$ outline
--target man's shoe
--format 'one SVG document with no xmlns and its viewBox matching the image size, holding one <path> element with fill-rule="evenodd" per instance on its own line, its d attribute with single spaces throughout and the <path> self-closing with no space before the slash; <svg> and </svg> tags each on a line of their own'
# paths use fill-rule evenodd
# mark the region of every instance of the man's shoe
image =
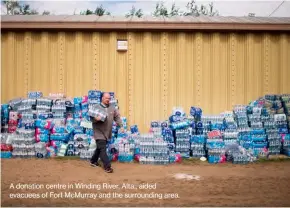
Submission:
<svg viewBox="0 0 290 208">
<path fill-rule="evenodd" d="M 94 163 L 90 162 L 90 165 L 93 167 L 100 167 L 100 164 L 98 162 Z"/>
<path fill-rule="evenodd" d="M 106 167 L 105 172 L 109 173 L 113 173 L 113 169 L 111 168 L 107 168 Z"/>
</svg>

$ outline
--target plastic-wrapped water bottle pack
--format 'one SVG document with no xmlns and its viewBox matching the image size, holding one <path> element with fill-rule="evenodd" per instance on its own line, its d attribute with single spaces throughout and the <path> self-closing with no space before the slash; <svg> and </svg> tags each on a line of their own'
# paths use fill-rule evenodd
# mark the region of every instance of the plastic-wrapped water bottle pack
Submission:
<svg viewBox="0 0 290 208">
<path fill-rule="evenodd" d="M 214 163 L 225 162 L 225 143 L 222 138 L 218 139 L 210 139 L 208 138 L 206 142 L 206 147 L 208 158 L 209 163 Z"/>
<path fill-rule="evenodd" d="M 103 121 L 104 122 L 107 116 L 107 112 L 104 110 L 98 105 L 94 105 L 94 107 L 89 108 L 88 113 L 89 116 L 94 117 L 100 116 L 101 117 L 101 121 Z"/>
<path fill-rule="evenodd" d="M 224 132 L 223 135 L 223 139 L 226 145 L 231 144 L 238 144 L 238 133 L 239 135 L 238 131 L 233 131 L 229 132 Z"/>
<path fill-rule="evenodd" d="M 183 156 L 181 157 L 189 158 L 190 156 L 190 132 L 188 128 L 183 128 L 185 129 L 177 129 L 175 132 L 175 151 L 181 154 Z"/>
<path fill-rule="evenodd" d="M 206 140 L 206 136 L 204 135 L 192 135 L 190 139 L 190 144 L 191 154 L 193 158 L 200 158 L 206 156 L 205 146 Z"/>
<path fill-rule="evenodd" d="M 151 135 L 140 135 L 139 141 L 140 155 L 140 160 L 139 160 L 141 164 L 168 164 L 169 162 L 169 152 L 168 145 L 166 141 L 164 141 L 162 137 L 154 137 L 152 133 L 152 137 Z"/>
<path fill-rule="evenodd" d="M 17 129 L 17 133 L 15 135 L 13 139 L 12 145 L 13 149 L 12 156 L 15 157 L 28 158 L 35 157 L 35 149 L 34 145 L 35 143 L 34 132 L 33 130 Z"/>
</svg>

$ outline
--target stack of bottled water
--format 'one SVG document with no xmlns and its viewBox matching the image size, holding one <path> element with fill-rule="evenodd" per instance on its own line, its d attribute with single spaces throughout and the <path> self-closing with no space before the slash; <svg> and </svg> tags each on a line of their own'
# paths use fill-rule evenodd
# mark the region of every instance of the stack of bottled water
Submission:
<svg viewBox="0 0 290 208">
<path fill-rule="evenodd" d="M 118 160 L 121 162 L 133 162 L 134 158 L 135 148 L 135 144 L 129 140 L 122 140 L 122 142 L 118 144 L 118 148 L 117 146 L 118 152 Z"/>
<path fill-rule="evenodd" d="M 253 147 L 252 144 L 252 139 L 251 130 L 248 126 L 247 128 L 238 128 L 238 139 L 239 143 L 243 148 L 248 149 L 252 148 Z"/>
<path fill-rule="evenodd" d="M 18 124 L 18 112 L 16 111 L 10 111 L 9 114 L 8 129 L 8 133 L 14 133 L 16 131 Z"/>
<path fill-rule="evenodd" d="M 252 155 L 248 152 L 242 147 L 236 144 L 231 144 L 226 147 L 226 158 L 228 162 L 231 162 L 235 164 L 246 164 L 253 160 L 253 159 Z"/>
<path fill-rule="evenodd" d="M 200 158 L 206 156 L 205 146 L 206 142 L 206 136 L 204 135 L 192 135 L 190 139 L 190 145 L 191 153 L 192 157 L 196 158 Z"/>
<path fill-rule="evenodd" d="M 88 102 L 89 106 L 96 104 L 100 104 L 101 103 L 102 93 L 101 91 L 94 90 L 90 90 L 88 93 Z"/>
<path fill-rule="evenodd" d="M 252 161 L 251 160 L 250 156 L 249 156 L 245 154 L 237 153 L 238 154 L 233 154 L 233 160 L 232 160 L 234 164 L 247 164 Z"/>
<path fill-rule="evenodd" d="M 286 95 L 282 95 L 281 97 L 284 109 L 284 111 L 287 117 L 288 129 L 290 129 L 290 94 L 284 94 Z"/>
<path fill-rule="evenodd" d="M 254 155 L 258 156 L 259 155 L 263 152 L 264 152 L 268 145 L 267 140 L 267 135 L 265 134 L 265 130 L 262 128 L 258 129 L 252 129 L 251 132 L 252 147 L 254 152 Z"/>
<path fill-rule="evenodd" d="M 165 165 L 169 163 L 169 150 L 167 144 L 167 142 L 163 140 L 164 139 L 160 137 L 156 137 L 152 134 L 143 134 L 145 135 L 140 135 L 139 140 L 140 150 L 140 154 L 141 156 L 139 162 L 142 164 L 154 164 Z"/>
<path fill-rule="evenodd" d="M 185 129 L 177 129 L 175 132 L 175 151 L 180 153 L 184 158 L 189 158 L 190 156 L 190 133 L 188 128 L 183 128 Z"/>
<path fill-rule="evenodd" d="M 75 148 L 74 141 L 70 140 L 69 142 L 68 140 L 67 154 L 65 155 L 70 156 L 74 156 L 75 154 Z"/>
<path fill-rule="evenodd" d="M 253 107 L 252 110 L 252 114 L 249 114 L 248 117 L 249 123 L 251 128 L 263 128 L 263 124 L 261 120 L 261 114 L 262 108 L 258 107 Z"/>
<path fill-rule="evenodd" d="M 163 127 L 162 134 L 165 142 L 166 141 L 168 144 L 169 149 L 174 151 L 175 149 L 174 139 L 173 132 L 170 128 L 166 127 L 164 129 Z"/>
<path fill-rule="evenodd" d="M 75 97 L 73 100 L 74 104 L 74 108 L 73 117 L 75 119 L 81 119 L 82 117 L 82 111 L 81 106 L 83 98 L 84 97 Z"/>
<path fill-rule="evenodd" d="M 1 135 L 0 133 L 1 145 L 1 158 L 10 158 L 12 157 L 12 153 L 10 152 L 12 151 L 11 138 L 9 142 L 8 137 L 9 135 L 6 133 L 2 133 Z"/>
<path fill-rule="evenodd" d="M 48 98 L 41 98 L 37 99 L 36 111 L 37 110 L 39 112 L 50 112 L 51 110 L 52 103 L 52 99 Z"/>
<path fill-rule="evenodd" d="M 206 143 L 206 147 L 208 158 L 209 163 L 218 163 L 223 161 L 223 159 L 225 163 L 225 143 L 222 138 L 221 134 L 218 134 L 218 131 L 208 132 L 208 137 Z"/>
<path fill-rule="evenodd" d="M 280 154 L 282 146 L 282 139 L 280 134 L 276 133 L 271 133 L 267 135 L 268 139 L 268 144 L 269 154 Z"/>
<path fill-rule="evenodd" d="M 233 131 L 226 131 L 223 133 L 223 137 L 225 144 L 225 145 L 232 144 L 238 144 L 238 131 L 236 130 L 237 131 L 231 130 Z"/>
<path fill-rule="evenodd" d="M 1 133 L 8 133 L 8 129 L 9 115 L 9 105 L 7 104 L 2 104 L 1 107 Z"/>
<path fill-rule="evenodd" d="M 290 157 L 290 134 L 285 134 L 287 135 L 283 135 L 283 141 L 282 139 L 283 143 L 283 151 L 282 149 L 283 154 L 284 154 Z"/>
<path fill-rule="evenodd" d="M 201 118 L 201 122 L 203 127 L 203 134 L 205 134 L 205 135 L 209 132 L 211 131 L 211 120 L 213 117 L 209 115 L 207 116 L 203 115 Z"/>
<path fill-rule="evenodd" d="M 247 108 L 247 106 L 241 105 L 238 105 L 234 106 L 234 113 L 237 124 L 239 128 L 247 128 L 248 126 Z"/>
<path fill-rule="evenodd" d="M 153 134 L 157 136 L 161 136 L 162 134 L 162 129 L 161 122 L 157 121 L 152 121 L 151 124 L 151 130 Z M 167 123 L 166 124 L 167 126 Z"/>
<path fill-rule="evenodd" d="M 20 105 L 17 110 L 19 114 L 23 113 L 24 112 L 31 112 L 36 105 L 36 99 L 28 99 L 30 98 L 22 100 L 21 104 Z"/>
<path fill-rule="evenodd" d="M 91 138 L 85 134 L 77 134 L 75 135 L 74 136 L 74 151 L 75 149 L 74 155 L 79 156 L 80 156 L 82 150 L 88 151 L 87 150 L 89 149 L 89 145 L 91 141 Z"/>
<path fill-rule="evenodd" d="M 47 156 L 47 148 L 48 144 L 44 142 L 39 142 L 34 144 L 35 148 L 36 157 L 39 158 L 46 158 Z"/>
<path fill-rule="evenodd" d="M 8 103 L 11 108 L 11 110 L 18 112 L 17 111 L 19 106 L 20 108 L 23 99 L 21 98 L 15 98 L 17 99 L 10 100 Z"/>
<path fill-rule="evenodd" d="M 288 127 L 287 118 L 285 114 L 275 114 L 274 117 L 275 124 L 278 129 L 280 134 L 288 134 Z"/>
<path fill-rule="evenodd" d="M 39 114 L 38 117 L 39 118 L 35 120 L 35 125 L 36 129 L 35 132 L 35 136 L 36 142 L 49 142 L 50 130 L 54 127 L 54 123 L 50 120 L 52 119 L 47 119 L 41 116 L 44 114 Z"/>
<path fill-rule="evenodd" d="M 230 132 L 236 132 L 237 128 L 238 127 L 236 122 L 234 118 L 234 115 L 232 111 L 227 111 L 220 114 L 222 115 L 220 116 L 224 117 L 224 123 L 226 127 L 225 131 Z"/>
<path fill-rule="evenodd" d="M 15 157 L 28 158 L 35 157 L 35 149 L 34 145 L 35 143 L 34 132 L 35 134 L 34 130 L 21 128 L 23 129 L 17 129 L 12 145 L 13 149 L 12 156 Z"/>
<path fill-rule="evenodd" d="M 65 118 L 66 110 L 66 108 L 65 99 L 58 99 L 53 101 L 53 106 L 52 104 L 51 110 L 53 114 L 53 118 Z"/>
<path fill-rule="evenodd" d="M 208 133 L 210 131 L 215 130 L 223 130 L 225 128 L 224 123 L 224 117 L 221 115 L 210 115 L 206 116 L 202 116 L 201 119 L 204 125 L 208 123 L 209 123 L 210 128 L 208 129 L 210 130 L 205 133 Z M 206 128 L 206 126 L 203 127 Z"/>
</svg>

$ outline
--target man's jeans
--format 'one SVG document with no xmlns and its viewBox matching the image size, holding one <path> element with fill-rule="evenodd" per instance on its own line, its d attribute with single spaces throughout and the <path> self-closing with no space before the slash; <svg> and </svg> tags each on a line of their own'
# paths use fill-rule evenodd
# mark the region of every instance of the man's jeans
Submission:
<svg viewBox="0 0 290 208">
<path fill-rule="evenodd" d="M 105 170 L 106 169 L 111 167 L 111 164 L 106 151 L 106 147 L 107 141 L 105 140 L 96 140 L 96 143 L 97 147 L 94 153 L 94 154 L 91 159 L 91 163 L 97 163 L 99 158 L 100 158 L 104 165 Z"/>
</svg>

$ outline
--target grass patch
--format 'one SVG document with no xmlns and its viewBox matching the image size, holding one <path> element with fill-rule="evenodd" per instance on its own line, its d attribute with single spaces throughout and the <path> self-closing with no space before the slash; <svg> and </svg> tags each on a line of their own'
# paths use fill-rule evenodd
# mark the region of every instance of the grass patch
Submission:
<svg viewBox="0 0 290 208">
<path fill-rule="evenodd" d="M 80 160 L 80 157 L 78 156 L 68 156 L 60 157 L 62 156 L 57 156 L 50 159 L 63 160 Z"/>
<path fill-rule="evenodd" d="M 278 157 L 276 158 L 272 158 L 266 159 L 268 158 L 262 158 L 258 159 L 255 163 L 260 163 L 275 162 L 290 162 L 290 157 Z"/>
</svg>

